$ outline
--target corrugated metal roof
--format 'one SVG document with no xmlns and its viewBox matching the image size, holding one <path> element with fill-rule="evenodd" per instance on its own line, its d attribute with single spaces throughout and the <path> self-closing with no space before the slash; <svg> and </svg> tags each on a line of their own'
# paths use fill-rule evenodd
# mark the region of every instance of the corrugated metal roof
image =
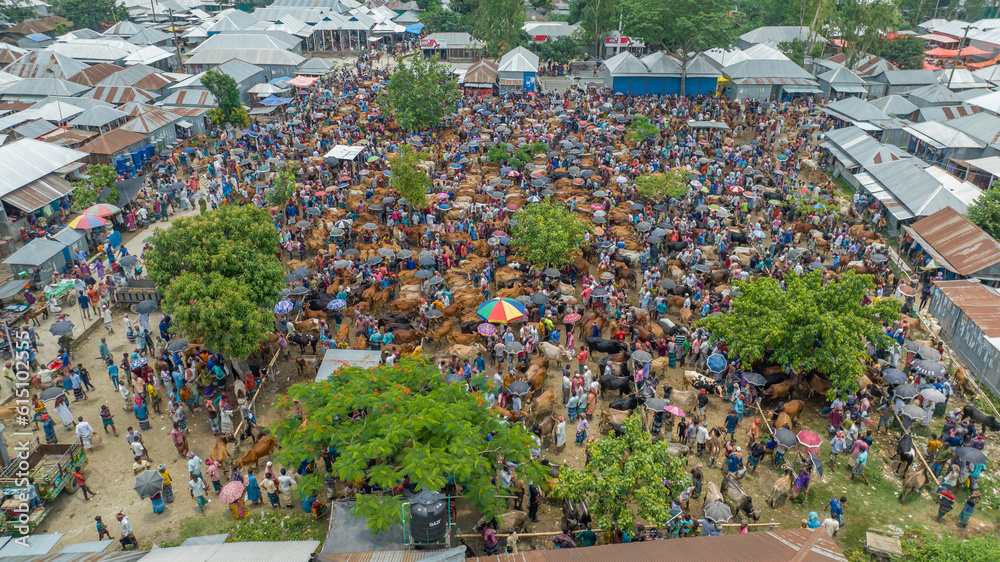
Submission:
<svg viewBox="0 0 1000 562">
<path fill-rule="evenodd" d="M 183 89 L 175 92 L 163 100 L 163 106 L 167 107 L 178 106 L 187 106 L 214 107 L 216 102 L 214 96 L 206 90 L 198 89 Z"/>
<path fill-rule="evenodd" d="M 265 70 L 258 66 L 236 58 L 234 58 L 218 66 L 216 70 L 226 75 L 232 77 L 239 85 Z"/>
<path fill-rule="evenodd" d="M 906 227 L 907 231 L 911 231 L 928 243 L 922 245 L 939 263 L 951 265 L 948 269 L 961 275 L 972 276 L 977 272 L 1000 263 L 1000 244 L 988 234 L 952 208 L 946 207 Z"/>
<path fill-rule="evenodd" d="M 73 188 L 64 178 L 55 174 L 49 174 L 22 187 L 0 198 L 5 202 L 29 213 L 72 192 Z M 4 556 L 0 550 L 0 557 Z"/>
<path fill-rule="evenodd" d="M 41 136 L 38 140 L 48 143 L 71 148 L 77 148 L 84 143 L 90 138 L 96 135 L 96 133 L 79 129 L 64 129 L 60 128 Z"/>
<path fill-rule="evenodd" d="M 778 43 L 791 41 L 795 39 L 802 40 L 813 39 L 825 42 L 825 39 L 811 31 L 808 26 L 762 26 L 743 34 L 739 36 L 740 40 L 748 44 L 769 43 Z"/>
<path fill-rule="evenodd" d="M 238 32 L 213 35 L 193 50 L 194 55 L 203 50 L 227 49 L 232 50 L 264 50 L 271 49 L 286 50 L 293 49 L 300 43 L 300 39 L 290 34 L 275 30 L 265 30 L 249 31 L 245 30 Z"/>
<path fill-rule="evenodd" d="M 283 542 L 238 542 L 216 545 L 184 546 L 154 549 L 142 558 L 143 562 L 175 562 L 180 559 L 186 562 L 217 562 L 221 560 L 245 562 L 272 562 L 277 559 L 286 562 L 308 562 L 320 543 L 319 541 L 285 541 Z"/>
<path fill-rule="evenodd" d="M 924 85 L 937 83 L 936 76 L 933 71 L 927 70 L 913 69 L 915 70 L 889 70 L 873 76 L 876 80 L 884 82 L 890 85 Z"/>
<path fill-rule="evenodd" d="M 948 148 L 984 148 L 986 144 L 977 140 L 948 124 L 937 122 L 924 122 L 910 124 L 904 127 L 905 131 L 939 149 Z"/>
<path fill-rule="evenodd" d="M 58 533 L 53 533 L 51 534 L 44 534 L 30 535 L 25 539 L 29 546 L 23 546 L 15 540 L 11 540 L 0 549 L 0 557 L 12 556 L 41 555 L 48 554 L 64 534 Z"/>
<path fill-rule="evenodd" d="M 89 97 L 117 105 L 133 102 L 145 103 L 156 99 L 158 97 L 151 92 L 134 87 L 114 86 L 109 86 L 101 85 L 86 94 Z"/>
<path fill-rule="evenodd" d="M 452 549 L 442 550 L 404 550 L 359 552 L 332 554 L 319 554 L 314 557 L 314 562 L 414 562 L 418 561 L 433 562 L 465 562 L 465 547 L 457 547 Z M 24 284 L 22 281 L 17 288 L 21 289 Z"/>
<path fill-rule="evenodd" d="M 111 62 L 120 61 L 130 54 L 131 50 L 109 42 L 90 40 L 79 40 L 68 43 L 54 43 L 46 49 L 80 61 L 98 61 Z M 137 50 L 135 46 L 122 42 L 127 45 Z"/>
<path fill-rule="evenodd" d="M 154 68 L 143 64 L 136 65 L 127 67 L 101 81 L 99 85 L 104 86 L 112 86 L 135 87 L 148 90 L 159 90 L 173 82 L 173 80 Z"/>
<path fill-rule="evenodd" d="M 605 68 L 614 76 L 639 75 L 644 75 L 649 74 L 649 70 L 643 63 L 643 62 L 628 51 L 624 51 L 606 60 L 604 63 Z"/>
<path fill-rule="evenodd" d="M 77 74 L 87 68 L 86 64 L 61 54 L 49 51 L 31 51 L 4 69 L 5 71 L 23 78 L 47 78 L 66 79 Z"/>
<path fill-rule="evenodd" d="M 658 51 L 641 58 L 640 61 L 648 68 L 650 73 L 665 76 L 680 76 L 681 72 L 681 68 L 679 62 L 662 51 Z"/>
<path fill-rule="evenodd" d="M 225 543 L 229 535 L 227 532 L 226 534 L 208 535 L 205 536 L 191 537 L 183 541 L 180 546 L 212 545 L 221 544 Z"/>
<path fill-rule="evenodd" d="M 976 283 L 966 280 L 958 280 L 954 281 L 937 281 L 933 284 L 969 317 L 980 329 L 987 338 L 993 338 L 1000 337 L 1000 296 L 980 283 Z"/>
<path fill-rule="evenodd" d="M 120 129 L 142 133 L 150 134 L 154 133 L 160 129 L 180 120 L 180 116 L 163 109 L 156 108 L 152 111 L 147 112 L 137 116 L 127 123 L 120 127 Z"/>
<path fill-rule="evenodd" d="M 1000 147 L 1000 117 L 987 113 L 980 112 L 976 115 L 956 118 L 948 122 L 947 126 L 959 131 L 987 145 L 993 146 L 995 148 Z"/>
<path fill-rule="evenodd" d="M 99 136 L 78 149 L 82 152 L 90 154 L 111 155 L 136 144 L 143 143 L 148 140 L 149 135 L 127 130 L 123 130 L 119 128 Z"/>
<path fill-rule="evenodd" d="M 129 114 L 114 108 L 106 107 L 97 107 L 85 111 L 69 123 L 71 126 L 84 126 L 99 127 L 113 122 L 124 117 L 129 117 Z"/>
<path fill-rule="evenodd" d="M 3 562 L 136 562 L 146 555 L 145 551 L 108 551 L 96 553 L 62 552 L 53 554 L 34 556 L 16 556 L 3 558 Z"/>
<path fill-rule="evenodd" d="M 887 114 L 896 116 L 903 115 L 909 115 L 918 109 L 917 106 L 900 95 L 893 94 L 869 102 L 874 106 Z"/>
<path fill-rule="evenodd" d="M 762 60 L 758 59 L 744 61 L 727 66 L 722 69 L 722 73 L 734 82 L 753 84 L 777 84 L 818 85 L 811 75 L 798 65 L 790 60 Z"/>
<path fill-rule="evenodd" d="M 47 78 L 27 78 L 4 88 L 0 93 L 0 97 L 8 98 L 17 97 L 45 97 L 56 95 L 75 96 L 87 91 L 88 87 L 67 80 Z"/>
<path fill-rule="evenodd" d="M 861 55 L 851 70 L 860 76 L 865 77 L 870 77 L 886 71 L 890 71 L 897 68 L 885 59 L 872 55 Z M 838 54 L 824 60 L 833 62 L 842 66 L 846 65 L 848 58 L 846 54 Z"/>
<path fill-rule="evenodd" d="M 498 72 L 498 66 L 496 62 L 484 59 L 473 64 L 467 70 L 463 82 L 467 84 L 493 84 L 497 82 Z"/>
<path fill-rule="evenodd" d="M 962 117 L 975 115 L 981 112 L 981 107 L 964 104 L 962 105 L 925 107 L 919 109 L 918 121 L 947 121 Z"/>
<path fill-rule="evenodd" d="M 866 101 L 856 97 L 848 97 L 829 104 L 821 110 L 841 119 L 848 121 L 866 121 L 890 119 L 890 116 L 885 113 Z"/>
<path fill-rule="evenodd" d="M 301 75 L 322 75 L 326 74 L 332 70 L 335 65 L 323 59 L 317 58 L 312 58 L 305 62 L 297 69 L 297 73 Z"/>
<path fill-rule="evenodd" d="M 234 58 L 257 65 L 297 66 L 305 60 L 304 56 L 282 49 L 206 49 L 198 51 L 184 63 L 185 66 L 202 65 L 218 65 Z"/>
<path fill-rule="evenodd" d="M 108 546 L 117 541 L 110 539 L 106 540 L 78 543 L 68 545 L 59 551 L 60 554 L 75 553 L 97 553 L 106 550 Z M 64 228 L 52 237 L 69 245 L 84 237 L 84 233 L 75 229 Z M 62 233 L 76 234 L 71 238 L 68 236 L 60 237 Z"/>
<path fill-rule="evenodd" d="M 14 132 L 18 135 L 25 138 L 35 139 L 58 128 L 58 127 L 50 122 L 43 119 L 40 119 L 15 128 Z"/>
<path fill-rule="evenodd" d="M 0 176 L 0 196 L 5 195 L 31 182 L 56 171 L 68 165 L 82 160 L 87 157 L 86 153 L 53 145 L 30 139 L 23 139 L 0 146 L 0 162 L 17 162 L 18 166 L 6 166 L 4 172 Z"/>
<path fill-rule="evenodd" d="M 84 70 L 69 78 L 70 81 L 79 84 L 90 87 L 94 87 L 110 76 L 122 70 L 122 67 L 106 63 L 99 63 Z"/>
<path fill-rule="evenodd" d="M 930 105 L 960 104 L 963 101 L 944 85 L 936 83 L 912 90 L 906 93 L 909 100 L 919 106 Z"/>
<path fill-rule="evenodd" d="M 170 36 L 160 30 L 153 28 L 148 28 L 140 31 L 127 39 L 128 42 L 137 45 L 153 45 L 160 42 L 165 41 L 170 39 Z"/>
</svg>

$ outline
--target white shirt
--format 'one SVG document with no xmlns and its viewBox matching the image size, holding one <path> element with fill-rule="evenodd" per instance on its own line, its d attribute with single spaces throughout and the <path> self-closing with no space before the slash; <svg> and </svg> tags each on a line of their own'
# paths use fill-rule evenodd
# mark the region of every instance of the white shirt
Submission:
<svg viewBox="0 0 1000 562">
<path fill-rule="evenodd" d="M 124 516 L 119 522 L 123 536 L 127 536 L 133 532 L 132 527 L 127 516 Z"/>
<path fill-rule="evenodd" d="M 94 432 L 93 428 L 89 422 L 84 421 L 78 423 L 75 431 L 78 436 L 82 438 L 87 438 L 91 436 Z M 139 445 L 141 446 L 141 442 Z"/>
</svg>

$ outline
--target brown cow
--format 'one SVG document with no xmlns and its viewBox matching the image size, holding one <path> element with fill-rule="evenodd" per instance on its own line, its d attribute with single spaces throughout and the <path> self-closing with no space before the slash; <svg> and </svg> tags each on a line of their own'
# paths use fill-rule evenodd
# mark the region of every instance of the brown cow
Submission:
<svg viewBox="0 0 1000 562">
<path fill-rule="evenodd" d="M 615 426 L 621 426 L 631 413 L 630 411 L 625 411 L 608 408 L 601 410 L 599 427 L 601 431 L 606 431 L 611 429 Z"/>
<path fill-rule="evenodd" d="M 777 414 L 783 412 L 787 414 L 793 421 L 797 419 L 802 412 L 804 407 L 804 402 L 800 400 L 791 400 L 780 405 L 774 409 L 774 415 L 772 419 L 777 418 Z"/>
<path fill-rule="evenodd" d="M 546 370 L 541 368 L 538 366 L 532 366 L 527 373 L 528 384 L 533 392 L 541 388 L 546 378 Z"/>
<path fill-rule="evenodd" d="M 431 329 L 429 337 L 439 347 L 442 341 L 447 339 L 453 328 L 453 323 L 449 320 L 442 323 L 439 327 Z"/>
<path fill-rule="evenodd" d="M 799 381 L 799 377 L 796 373 L 792 378 L 782 382 L 773 384 L 763 391 L 763 396 L 768 398 L 772 401 L 782 398 L 790 394 L 791 391 Z"/>
<path fill-rule="evenodd" d="M 806 381 L 809 388 L 809 399 L 816 393 L 821 394 L 825 399 L 826 392 L 832 388 L 832 384 L 828 381 L 820 377 L 813 372 Z"/>
<path fill-rule="evenodd" d="M 419 301 L 410 299 L 397 299 L 390 302 L 390 309 L 398 311 L 407 311 L 414 310 L 420 306 Z"/>
<path fill-rule="evenodd" d="M 244 467 L 255 466 L 253 467 L 258 468 L 260 460 L 270 456 L 273 449 L 281 450 L 281 448 L 278 444 L 273 435 L 264 435 L 237 463 L 239 466 Z"/>
<path fill-rule="evenodd" d="M 315 319 L 311 319 L 303 321 L 292 323 L 296 332 L 299 333 L 303 333 L 311 331 L 318 331 L 320 326 L 319 320 Z"/>
<path fill-rule="evenodd" d="M 528 405 L 526 412 L 533 415 L 538 416 L 544 413 L 550 413 L 556 401 L 556 396 L 554 392 L 550 390 L 542 393 L 533 399 Z"/>
<path fill-rule="evenodd" d="M 775 428 L 781 428 L 787 426 L 788 429 L 792 429 L 794 427 L 793 422 L 790 416 L 786 412 L 782 412 L 777 414 L 775 422 Z"/>
<path fill-rule="evenodd" d="M 480 339 L 480 335 L 477 333 L 463 333 L 453 332 L 448 335 L 450 339 L 454 344 L 470 345 L 476 342 Z"/>
<path fill-rule="evenodd" d="M 402 343 L 410 343 L 419 342 L 426 335 L 423 331 L 415 330 L 394 330 L 393 333 L 395 342 Z"/>
<path fill-rule="evenodd" d="M 303 376 L 307 370 L 312 371 L 316 374 L 320 359 L 317 355 L 311 355 L 307 356 L 303 355 L 295 358 L 298 376 Z"/>
<path fill-rule="evenodd" d="M 226 445 L 229 443 L 234 442 L 232 435 L 225 435 L 217 439 L 217 440 L 209 454 L 209 458 L 214 461 L 225 464 L 226 460 L 231 456 Z"/>
</svg>

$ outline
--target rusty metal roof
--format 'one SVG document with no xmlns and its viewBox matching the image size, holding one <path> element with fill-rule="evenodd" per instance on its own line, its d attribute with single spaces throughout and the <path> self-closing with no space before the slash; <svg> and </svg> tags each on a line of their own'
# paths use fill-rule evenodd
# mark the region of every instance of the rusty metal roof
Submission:
<svg viewBox="0 0 1000 562">
<path fill-rule="evenodd" d="M 122 150 L 147 141 L 149 135 L 118 128 L 101 135 L 82 146 L 78 150 L 91 154 L 112 155 Z"/>
<path fill-rule="evenodd" d="M 649 541 L 559 550 L 539 550 L 510 555 L 476 558 L 477 562 L 562 562 L 601 561 L 624 558 L 630 562 L 689 562 L 708 559 L 714 562 L 771 562 L 789 560 L 808 562 L 846 562 L 847 558 L 822 527 L 814 530 L 796 529 L 754 532 L 746 534 Z"/>
<path fill-rule="evenodd" d="M 1000 243 L 952 207 L 946 207 L 903 228 L 908 232 L 925 241 L 920 245 L 942 266 L 961 275 L 971 276 L 984 269 L 1000 263 Z"/>
<path fill-rule="evenodd" d="M 157 108 L 152 111 L 148 111 L 138 116 L 119 128 L 129 131 L 152 134 L 160 129 L 180 120 L 180 116 L 171 112 Z"/>
<path fill-rule="evenodd" d="M 156 99 L 155 94 L 138 88 L 130 87 L 108 86 L 98 86 L 85 96 L 118 105 L 135 101 L 143 103 Z"/>
<path fill-rule="evenodd" d="M 122 70 L 120 66 L 102 62 L 87 68 L 69 78 L 69 81 L 90 87 L 96 86 L 109 76 Z"/>
<path fill-rule="evenodd" d="M 475 63 L 468 68 L 464 80 L 465 84 L 491 84 L 496 83 L 498 74 L 498 63 L 487 59 L 483 59 Z"/>
<path fill-rule="evenodd" d="M 65 179 L 55 174 L 49 174 L 3 196 L 3 201 L 24 211 L 30 213 L 72 192 L 73 188 Z"/>
<path fill-rule="evenodd" d="M 964 280 L 954 281 L 937 281 L 933 284 L 969 317 L 981 330 L 987 338 L 993 338 L 1000 337 L 1000 295 L 980 283 Z"/>
</svg>

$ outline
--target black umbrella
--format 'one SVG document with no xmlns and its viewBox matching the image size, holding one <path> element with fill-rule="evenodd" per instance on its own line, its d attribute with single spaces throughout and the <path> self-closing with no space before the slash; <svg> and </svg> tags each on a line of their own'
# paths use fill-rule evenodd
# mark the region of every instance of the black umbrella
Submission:
<svg viewBox="0 0 1000 562">
<path fill-rule="evenodd" d="M 403 249 L 396 253 L 396 257 L 400 259 L 406 259 L 410 258 L 413 254 L 411 250 L 405 249 Z"/>
<path fill-rule="evenodd" d="M 65 320 L 54 323 L 50 328 L 50 333 L 55 336 L 63 336 L 72 333 L 74 325 L 71 321 Z"/>
<path fill-rule="evenodd" d="M 155 300 L 145 300 L 137 304 L 136 309 L 137 314 L 149 314 L 156 310 L 158 305 Z"/>
<path fill-rule="evenodd" d="M 420 265 L 426 266 L 430 266 L 435 264 L 436 262 L 435 258 L 433 257 L 420 257 L 418 261 Z"/>
<path fill-rule="evenodd" d="M 606 289 L 602 288 L 598 288 L 591 293 L 592 296 L 599 297 L 603 297 L 608 295 L 608 291 Z"/>
<path fill-rule="evenodd" d="M 666 290 L 670 290 L 676 288 L 676 282 L 670 279 L 662 279 L 659 283 L 660 288 Z"/>
<path fill-rule="evenodd" d="M 345 250 L 342 255 L 349 256 L 356 255 L 360 254 L 360 251 L 352 248 L 352 249 Z"/>
<path fill-rule="evenodd" d="M 534 293 L 530 298 L 530 302 L 537 304 L 544 304 L 549 302 L 549 297 L 542 293 Z"/>
<path fill-rule="evenodd" d="M 552 277 L 556 277 L 560 276 L 560 272 L 554 268 L 551 268 L 551 267 L 544 270 L 544 274 L 547 276 Z"/>
<path fill-rule="evenodd" d="M 350 262 L 346 260 L 338 260 L 334 262 L 333 267 L 336 270 L 346 269 L 350 264 Z"/>
<path fill-rule="evenodd" d="M 39 397 L 42 401 L 46 401 L 53 400 L 67 392 L 62 386 L 55 386 L 47 389 L 42 392 Z"/>
<path fill-rule="evenodd" d="M 438 318 L 442 316 L 443 314 L 442 312 L 436 309 L 430 309 L 424 314 L 428 318 Z"/>
<path fill-rule="evenodd" d="M 383 261 L 383 257 L 379 255 L 377 255 L 369 258 L 366 262 L 369 265 L 376 265 L 382 262 Z"/>
<path fill-rule="evenodd" d="M 307 267 L 299 267 L 291 272 L 291 275 L 298 279 L 303 279 L 309 275 L 310 271 Z"/>
<path fill-rule="evenodd" d="M 923 419 L 925 416 L 923 409 L 915 404 L 910 404 L 903 407 L 900 412 L 900 415 L 907 417 L 914 420 Z"/>
<path fill-rule="evenodd" d="M 698 264 L 693 267 L 692 266 L 692 270 L 700 273 L 710 273 L 711 271 L 706 265 L 702 264 Z"/>
<path fill-rule="evenodd" d="M 307 214 L 312 215 L 310 216 L 315 216 L 320 214 L 320 209 L 316 207 L 308 207 L 306 210 Z"/>
<path fill-rule="evenodd" d="M 819 477 L 823 477 L 824 469 L 823 465 L 821 461 L 817 455 L 810 453 L 810 459 Z"/>
<path fill-rule="evenodd" d="M 895 388 L 893 391 L 894 396 L 896 396 L 904 400 L 908 400 L 913 398 L 919 394 L 919 389 L 912 385 L 908 384 L 902 384 Z"/>
<path fill-rule="evenodd" d="M 906 375 L 897 369 L 889 368 L 882 372 L 883 381 L 891 385 L 897 385 L 905 383 L 908 379 Z"/>
<path fill-rule="evenodd" d="M 426 282 L 430 285 L 437 285 L 443 282 L 444 278 L 438 275 L 435 275 Z"/>
<path fill-rule="evenodd" d="M 396 253 L 390 248 L 383 247 L 379 249 L 378 253 L 382 256 L 390 259 L 395 257 Z"/>
<path fill-rule="evenodd" d="M 729 506 L 721 500 L 717 500 L 707 504 L 704 507 L 704 518 L 716 523 L 726 523 L 733 517 L 732 512 Z"/>
<path fill-rule="evenodd" d="M 531 389 L 527 382 L 523 381 L 514 381 L 507 387 L 508 391 L 512 394 L 518 395 L 522 395 L 527 393 L 531 391 Z"/>
<path fill-rule="evenodd" d="M 420 270 L 415 273 L 415 278 L 420 279 L 428 279 L 434 276 L 433 272 L 429 270 Z"/>
<path fill-rule="evenodd" d="M 374 223 L 368 222 L 363 225 L 362 228 L 368 230 L 373 231 L 378 229 L 378 225 Z"/>
<path fill-rule="evenodd" d="M 980 464 L 986 464 L 987 458 L 982 451 L 971 447 L 959 447 L 952 453 L 960 459 L 973 465 Z"/>
<path fill-rule="evenodd" d="M 307 289 L 304 287 L 296 287 L 288 294 L 295 295 L 304 295 L 309 293 L 309 289 Z"/>
<path fill-rule="evenodd" d="M 776 441 L 783 446 L 790 448 L 795 446 L 798 441 L 794 432 L 789 429 L 783 427 L 776 430 L 774 436 Z"/>
<path fill-rule="evenodd" d="M 164 476 L 157 471 L 148 469 L 135 476 L 134 491 L 136 491 L 140 498 L 150 498 L 158 493 L 162 492 L 164 481 Z"/>
<path fill-rule="evenodd" d="M 637 350 L 631 353 L 631 358 L 640 363 L 644 363 L 649 362 L 653 359 L 651 354 L 643 350 Z"/>
<path fill-rule="evenodd" d="M 913 366 L 914 370 L 924 375 L 934 378 L 939 378 L 944 375 L 945 369 L 943 365 L 936 361 L 928 360 L 924 359 L 916 362 Z"/>
<path fill-rule="evenodd" d="M 127 255 L 119 260 L 119 265 L 122 267 L 133 267 L 138 263 L 139 259 L 137 256 L 131 255 Z"/>
<path fill-rule="evenodd" d="M 295 226 L 299 228 L 305 228 L 310 226 L 313 224 L 309 221 L 305 220 L 302 220 L 295 223 Z"/>
<path fill-rule="evenodd" d="M 662 411 L 668 404 L 664 399 L 658 398 L 648 398 L 644 403 L 645 407 L 654 411 Z"/>
<path fill-rule="evenodd" d="M 505 353 L 510 354 L 520 353 L 520 352 L 524 351 L 524 346 L 520 343 L 515 341 L 507 344 L 504 349 Z"/>
<path fill-rule="evenodd" d="M 743 374 L 743 376 L 749 385 L 750 384 L 756 386 L 764 386 L 767 382 L 765 378 L 760 374 L 753 372 L 747 372 Z"/>
<path fill-rule="evenodd" d="M 174 340 L 169 344 L 167 348 L 169 352 L 174 353 L 178 353 L 188 348 L 190 344 L 187 340 Z"/>
</svg>

